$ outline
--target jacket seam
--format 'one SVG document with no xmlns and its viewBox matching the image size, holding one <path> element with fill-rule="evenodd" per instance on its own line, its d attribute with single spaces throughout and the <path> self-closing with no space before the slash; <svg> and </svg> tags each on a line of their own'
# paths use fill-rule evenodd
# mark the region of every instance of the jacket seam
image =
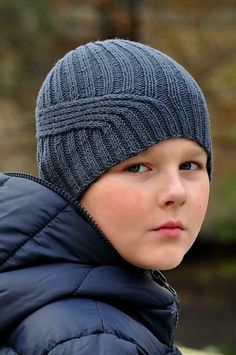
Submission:
<svg viewBox="0 0 236 355">
<path fill-rule="evenodd" d="M 42 230 L 51 223 L 54 219 L 58 217 L 58 215 L 69 205 L 67 204 L 61 209 L 48 221 L 32 236 L 25 234 L 27 240 L 20 244 L 20 246 L 19 246 L 5 259 L 0 267 L 0 269 L 4 267 L 7 262 L 9 262 L 10 259 L 16 256 L 16 255 L 19 251 L 21 249 L 29 242 L 35 239 Z"/>
<path fill-rule="evenodd" d="M 75 296 L 77 296 L 77 293 L 82 285 L 86 280 L 89 275 L 93 270 L 94 269 L 89 269 L 89 270 L 86 275 L 82 280 L 78 286 L 77 285 L 74 291 L 72 291 L 72 294 Z"/>
<path fill-rule="evenodd" d="M 96 303 L 101 320 L 103 333 L 105 330 L 105 324 L 104 319 L 102 315 L 101 309 L 99 305 L 99 303 L 97 300 Z"/>
<path fill-rule="evenodd" d="M 142 347 L 134 341 L 131 340 L 133 339 L 128 339 L 118 336 L 118 335 L 111 332 L 96 331 L 91 333 L 87 335 L 85 335 L 77 336 L 73 337 L 63 340 L 55 345 L 55 346 L 46 353 L 48 355 L 57 347 L 67 342 L 68 342 L 72 341 L 76 339 L 80 340 L 79 339 L 95 335 L 112 335 L 117 338 L 126 342 L 128 342 L 134 345 L 139 348 L 143 350 L 144 355 L 148 355 L 148 352 Z"/>
</svg>

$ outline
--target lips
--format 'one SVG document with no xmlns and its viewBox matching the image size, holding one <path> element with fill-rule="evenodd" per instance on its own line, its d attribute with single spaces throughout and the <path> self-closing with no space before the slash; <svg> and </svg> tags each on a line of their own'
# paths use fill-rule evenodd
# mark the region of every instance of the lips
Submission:
<svg viewBox="0 0 236 355">
<path fill-rule="evenodd" d="M 165 228 L 172 229 L 178 228 L 183 229 L 184 229 L 183 224 L 179 221 L 169 221 L 160 226 L 154 229 L 157 230 Z"/>
<path fill-rule="evenodd" d="M 159 235 L 163 237 L 167 237 L 172 238 L 179 237 L 182 233 L 184 229 L 183 224 L 180 222 L 182 221 L 169 221 L 157 227 L 152 230 L 158 232 Z"/>
</svg>

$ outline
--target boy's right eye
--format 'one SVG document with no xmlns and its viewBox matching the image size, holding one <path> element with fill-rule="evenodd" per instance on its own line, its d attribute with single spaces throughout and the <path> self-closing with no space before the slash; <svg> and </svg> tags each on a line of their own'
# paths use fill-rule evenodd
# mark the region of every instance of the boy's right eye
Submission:
<svg viewBox="0 0 236 355">
<path fill-rule="evenodd" d="M 145 172 L 149 170 L 147 166 L 140 164 L 135 164 L 130 166 L 126 168 L 125 167 L 125 171 L 133 173 L 141 173 Z"/>
</svg>

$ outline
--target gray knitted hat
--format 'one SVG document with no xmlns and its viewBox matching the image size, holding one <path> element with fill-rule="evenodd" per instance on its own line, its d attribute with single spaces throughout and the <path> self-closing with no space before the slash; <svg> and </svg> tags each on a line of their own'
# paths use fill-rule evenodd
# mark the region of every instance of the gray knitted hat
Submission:
<svg viewBox="0 0 236 355">
<path fill-rule="evenodd" d="M 85 44 L 71 51 L 58 61 L 47 76 L 41 88 L 37 99 L 36 112 L 37 154 L 40 177 L 58 186 L 68 192 L 72 198 L 78 198 L 87 187 L 107 170 L 118 163 L 137 154 L 156 143 L 172 137 L 183 137 L 191 139 L 199 143 L 208 152 L 208 161 L 207 165 L 209 176 L 211 176 L 212 162 L 211 139 L 207 107 L 202 93 L 198 85 L 185 69 L 168 56 L 148 46 L 127 40 L 114 39 Z"/>
</svg>

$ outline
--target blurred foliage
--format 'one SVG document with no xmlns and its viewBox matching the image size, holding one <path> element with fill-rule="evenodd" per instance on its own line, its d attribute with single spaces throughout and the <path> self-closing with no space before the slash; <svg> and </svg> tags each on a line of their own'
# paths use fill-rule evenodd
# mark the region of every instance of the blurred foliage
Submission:
<svg viewBox="0 0 236 355">
<path fill-rule="evenodd" d="M 199 351 L 208 350 L 214 351 L 212 345 L 219 353 L 224 354 L 231 355 L 235 354 L 236 345 L 235 338 L 235 320 L 234 309 L 236 293 L 235 283 L 236 271 L 235 247 L 218 244 L 216 249 L 216 246 L 209 242 L 195 244 L 179 267 L 165 272 L 165 276 L 167 276 L 170 283 L 175 285 L 181 304 L 181 315 L 176 334 L 176 338 L 180 344 L 184 344 L 190 347 L 200 349 Z"/>
<path fill-rule="evenodd" d="M 16 0 L 8 1 L 0 0 L 0 28 L 1 32 L 0 43 L 0 53 L 2 72 L 2 79 L 0 83 L 0 87 L 1 95 L 6 95 L 12 97 L 15 101 L 20 102 L 23 107 L 31 108 L 34 101 L 34 97 L 31 93 L 32 88 L 36 93 L 35 81 L 38 85 L 41 78 L 41 71 L 45 70 L 45 66 L 50 65 L 52 55 L 55 55 L 55 49 L 51 45 L 55 39 L 55 33 L 51 13 L 51 9 L 47 1 L 35 1 L 23 0 L 19 2 Z"/>
<path fill-rule="evenodd" d="M 181 351 L 183 355 L 235 355 L 235 352 L 232 350 L 224 347 L 222 348 L 208 347 L 207 349 L 199 350 L 189 348 L 180 346 L 179 348 Z"/>
<path fill-rule="evenodd" d="M 20 0 L 0 0 L 0 63 L 1 67 L 0 96 L 0 170 L 21 170 L 33 174 L 37 174 L 35 159 L 34 116 L 35 99 L 41 83 L 51 66 L 67 51 L 83 43 L 93 40 L 114 37 L 122 37 L 141 41 L 157 48 L 172 56 L 189 70 L 199 83 L 207 97 L 212 123 L 213 138 L 215 147 L 214 160 L 215 165 L 211 199 L 207 218 L 203 230 L 206 236 L 221 241 L 234 241 L 236 229 L 234 211 L 234 206 L 236 199 L 236 155 L 236 102 L 235 98 L 236 88 L 236 0 L 220 0 L 216 2 L 209 0 L 190 1 L 172 0 L 122 0 L 118 2 L 114 0 Z"/>
<path fill-rule="evenodd" d="M 219 351 L 221 350 L 215 349 L 197 350 L 189 348 L 183 347 L 178 348 L 181 350 L 182 354 L 187 355 L 223 355 L 227 354 L 224 352 Z"/>
</svg>

